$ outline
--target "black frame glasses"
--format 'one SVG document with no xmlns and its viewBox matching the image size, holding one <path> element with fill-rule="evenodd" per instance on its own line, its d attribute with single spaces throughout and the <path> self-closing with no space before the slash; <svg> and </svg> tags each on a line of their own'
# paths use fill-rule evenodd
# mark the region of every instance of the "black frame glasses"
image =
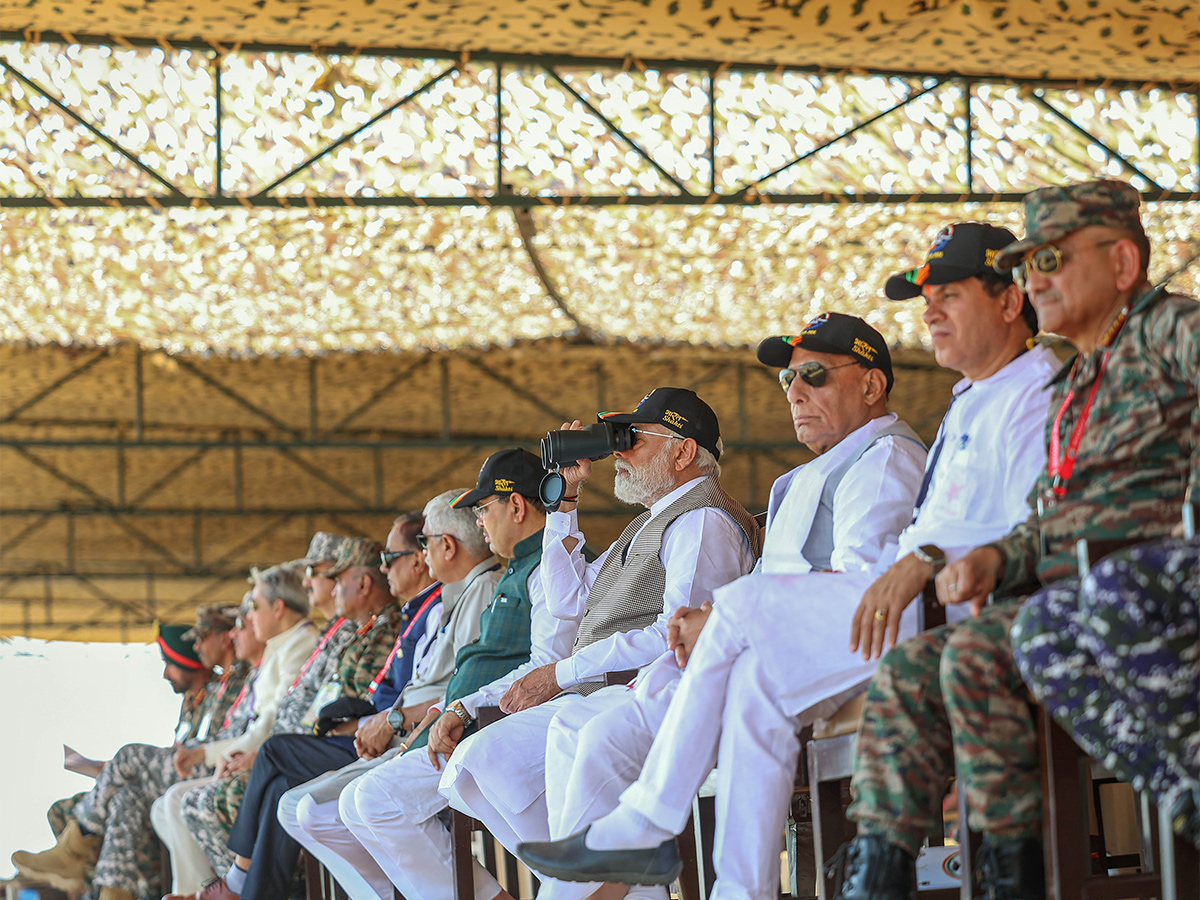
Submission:
<svg viewBox="0 0 1200 900">
<path fill-rule="evenodd" d="M 444 537 L 446 533 L 427 534 L 421 533 L 416 534 L 416 540 L 418 545 L 421 550 L 427 550 L 430 539 L 440 537 Z"/>
<path fill-rule="evenodd" d="M 398 559 L 412 555 L 420 551 L 417 550 L 399 551 L 392 551 L 384 550 L 380 552 L 380 561 L 383 568 L 389 568 L 392 563 Z"/>
<path fill-rule="evenodd" d="M 778 376 L 779 384 L 786 394 L 796 377 L 800 377 L 802 381 L 813 387 L 820 388 L 826 384 L 827 372 L 850 366 L 861 365 L 856 361 L 835 366 L 826 366 L 816 361 L 809 361 L 795 368 L 785 368 L 780 370 Z"/>
</svg>

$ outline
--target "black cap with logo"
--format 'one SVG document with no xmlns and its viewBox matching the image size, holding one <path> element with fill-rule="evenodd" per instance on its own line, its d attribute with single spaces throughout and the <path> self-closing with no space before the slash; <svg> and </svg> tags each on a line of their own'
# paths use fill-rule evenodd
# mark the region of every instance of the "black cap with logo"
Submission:
<svg viewBox="0 0 1200 900">
<path fill-rule="evenodd" d="M 926 254 L 925 261 L 921 266 L 891 276 L 885 284 L 885 295 L 892 300 L 906 300 L 920 296 L 924 285 L 939 285 L 951 283 L 982 274 L 986 271 L 992 272 L 999 251 L 1017 240 L 1008 229 L 983 223 L 967 222 L 945 226 L 938 234 Z"/>
<path fill-rule="evenodd" d="M 538 456 L 519 448 L 511 448 L 496 452 L 486 459 L 479 473 L 476 489 L 461 494 L 450 503 L 453 508 L 469 507 L 492 495 L 506 496 L 516 492 L 530 499 L 537 499 L 539 495 L 539 486 L 546 473 Z"/>
<path fill-rule="evenodd" d="M 894 382 L 890 353 L 883 337 L 879 332 L 859 317 L 835 312 L 827 312 L 819 315 L 806 325 L 800 334 L 776 336 L 762 340 L 757 350 L 757 359 L 765 365 L 781 368 L 789 366 L 794 348 L 801 347 L 814 352 L 849 355 L 865 367 L 879 369 L 886 376 L 886 388 L 889 393 Z"/>
<path fill-rule="evenodd" d="M 683 437 L 692 439 L 719 459 L 718 441 L 720 437 L 719 424 L 715 412 L 692 391 L 683 388 L 663 387 L 654 390 L 645 396 L 632 413 L 604 412 L 597 414 L 598 421 L 603 422 L 638 424 L 662 424 Z"/>
</svg>

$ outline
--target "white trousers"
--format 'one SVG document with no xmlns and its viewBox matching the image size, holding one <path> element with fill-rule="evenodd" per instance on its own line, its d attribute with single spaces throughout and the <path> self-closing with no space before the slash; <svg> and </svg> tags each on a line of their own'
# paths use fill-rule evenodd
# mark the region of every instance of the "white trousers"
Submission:
<svg viewBox="0 0 1200 900">
<path fill-rule="evenodd" d="M 391 882 L 369 853 L 354 837 L 340 817 L 337 799 L 318 802 L 311 792 L 311 785 L 321 780 L 317 780 L 285 792 L 277 808 L 277 818 L 286 831 L 324 866 L 352 900 L 391 900 L 393 894 Z"/>
<path fill-rule="evenodd" d="M 208 784 L 214 779 L 210 777 L 177 782 L 151 804 L 150 816 L 153 827 L 169 851 L 172 871 L 172 892 L 176 894 L 191 894 L 199 892 L 204 884 L 215 876 L 201 844 L 195 839 L 182 816 L 181 807 L 183 795 L 189 790 Z"/>
<path fill-rule="evenodd" d="M 439 788 L 452 807 L 469 813 L 482 821 L 496 838 L 512 852 L 520 841 L 547 841 L 550 836 L 545 794 L 546 790 L 545 770 L 548 732 L 554 716 L 568 712 L 580 722 L 622 701 L 630 690 L 624 686 L 610 686 L 587 696 L 567 694 L 507 717 L 483 729 L 460 744 L 447 763 Z"/>
<path fill-rule="evenodd" d="M 548 734 L 546 760 L 546 802 L 551 840 L 567 837 L 616 808 L 621 794 L 638 777 L 657 731 L 665 716 L 680 675 L 673 662 L 661 660 L 654 665 L 658 671 L 653 693 L 643 690 L 647 683 L 639 677 L 639 690 L 629 690 L 610 707 L 598 713 L 580 716 L 581 707 L 566 708 L 552 719 Z M 544 877 L 539 892 L 539 900 L 583 900 L 599 887 L 599 883 L 561 881 Z"/>
<path fill-rule="evenodd" d="M 361 776 L 343 790 L 339 802 L 342 820 L 354 837 L 407 900 L 454 900 L 454 876 L 451 833 L 439 816 L 449 805 L 438 789 L 442 774 L 430 763 L 426 749 L 422 747 L 392 759 Z M 502 889 L 494 877 L 477 862 L 473 862 L 475 900 L 493 900 Z"/>
<path fill-rule="evenodd" d="M 714 900 L 775 900 L 779 890 L 779 854 L 799 749 L 798 728 L 818 715 L 827 714 L 860 689 L 876 665 L 848 652 L 849 620 L 870 580 L 868 576 L 816 573 L 800 576 L 750 575 L 716 591 L 714 607 L 637 778 L 622 794 L 619 802 L 667 832 L 680 833 L 690 815 L 694 796 L 719 758 L 717 774 Z M 584 767 L 591 750 L 581 741 L 574 767 Z M 911 606 L 900 635 L 905 638 L 915 630 Z"/>
</svg>

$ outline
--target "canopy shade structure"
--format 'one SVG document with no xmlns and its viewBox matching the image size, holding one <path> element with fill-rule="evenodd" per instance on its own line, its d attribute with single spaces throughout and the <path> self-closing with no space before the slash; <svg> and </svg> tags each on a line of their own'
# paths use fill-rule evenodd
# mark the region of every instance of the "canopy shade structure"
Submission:
<svg viewBox="0 0 1200 900">
<path fill-rule="evenodd" d="M 259 43 L 299 47 L 406 48 L 661 60 L 709 60 L 770 65 L 801 64 L 834 69 L 866 67 L 899 71 L 1062 79 L 1119 79 L 1194 82 L 1200 67 L 1200 22 L 1194 5 L 1113 0 L 932 0 L 915 3 L 869 0 L 840 3 L 823 0 L 645 0 L 376 0 L 264 0 L 258 3 L 152 0 L 0 0 L 0 20 L 8 30 L 34 35 L 45 32 L 150 38 L 168 43 L 196 39 L 228 48 Z"/>
<path fill-rule="evenodd" d="M 901 364 L 892 407 L 931 439 L 956 377 L 933 364 L 919 304 L 883 300 L 886 276 L 918 263 L 936 231 L 949 221 L 984 220 L 1021 232 L 1019 197 L 1038 186 L 1101 177 L 1126 178 L 1141 192 L 1157 280 L 1193 255 L 1200 228 L 1200 39 L 1196 6 L 1110 0 L 891 3 L 766 0 L 759 2 L 397 2 L 221 3 L 0 0 L 0 633 L 87 640 L 146 638 L 155 619 L 186 621 L 196 603 L 240 597 L 247 568 L 298 556 L 313 530 L 383 536 L 392 517 L 444 489 L 469 485 L 487 452 L 514 443 L 528 446 L 565 420 L 632 403 L 657 384 L 693 387 L 718 410 L 729 447 L 727 487 L 756 512 L 773 478 L 809 457 L 792 436 L 781 391 L 749 349 L 765 335 L 792 333 L 821 310 L 856 312 L 882 331 Z M 589 539 L 602 548 L 634 512 L 611 499 L 602 468 L 582 516 Z M 1171 281 L 1178 291 L 1200 294 L 1196 267 Z"/>
</svg>

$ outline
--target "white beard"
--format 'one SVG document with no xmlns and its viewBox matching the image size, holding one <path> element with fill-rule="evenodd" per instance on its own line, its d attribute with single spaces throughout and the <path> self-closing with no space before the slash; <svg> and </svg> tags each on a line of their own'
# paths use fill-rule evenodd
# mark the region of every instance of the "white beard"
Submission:
<svg viewBox="0 0 1200 900">
<path fill-rule="evenodd" d="M 616 476 L 614 482 L 614 496 L 621 502 L 649 507 L 655 502 L 669 493 L 676 487 L 673 476 L 667 447 L 665 447 L 647 463 L 636 469 L 619 460 L 616 463 Z"/>
</svg>

